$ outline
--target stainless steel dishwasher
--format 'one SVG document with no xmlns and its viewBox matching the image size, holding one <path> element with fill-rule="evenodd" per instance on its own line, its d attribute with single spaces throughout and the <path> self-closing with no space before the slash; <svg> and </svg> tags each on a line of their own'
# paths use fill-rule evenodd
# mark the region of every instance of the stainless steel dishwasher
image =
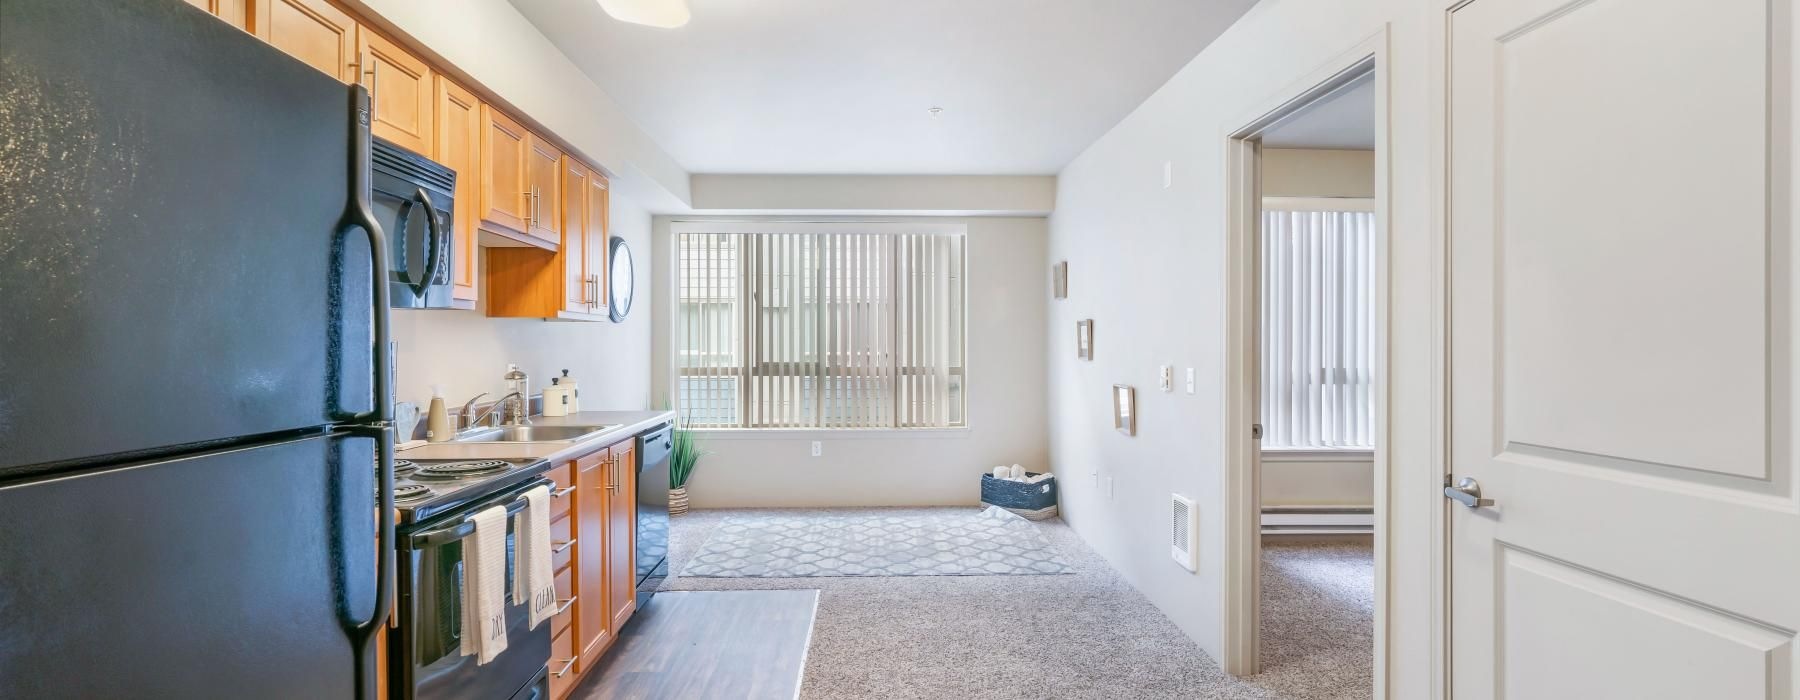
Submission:
<svg viewBox="0 0 1800 700">
<path fill-rule="evenodd" d="M 672 423 L 639 434 L 637 449 L 639 457 L 636 532 L 637 605 L 642 606 L 668 576 L 667 556 L 669 544 L 669 459 L 672 448 Z"/>
</svg>

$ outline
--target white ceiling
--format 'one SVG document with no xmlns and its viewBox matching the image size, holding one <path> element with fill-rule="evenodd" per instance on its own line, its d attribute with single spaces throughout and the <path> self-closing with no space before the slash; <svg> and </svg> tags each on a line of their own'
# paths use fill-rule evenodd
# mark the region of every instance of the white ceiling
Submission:
<svg viewBox="0 0 1800 700">
<path fill-rule="evenodd" d="M 1372 74 L 1347 85 L 1323 99 L 1308 105 L 1303 111 L 1263 133 L 1263 143 L 1266 147 L 1363 150 L 1372 150 L 1375 146 L 1375 94 Z"/>
<path fill-rule="evenodd" d="M 691 0 L 692 22 L 671 31 L 621 23 L 605 16 L 595 0 L 509 0 L 683 166 L 696 173 L 927 174 L 1052 174 L 1114 125 L 1240 16 L 1255 0 Z M 934 120 L 927 112 L 934 105 L 945 110 Z"/>
</svg>

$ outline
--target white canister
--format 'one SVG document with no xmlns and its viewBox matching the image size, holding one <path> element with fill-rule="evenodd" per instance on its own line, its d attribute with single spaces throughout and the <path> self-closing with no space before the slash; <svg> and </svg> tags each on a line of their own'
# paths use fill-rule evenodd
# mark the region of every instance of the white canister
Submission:
<svg viewBox="0 0 1800 700">
<path fill-rule="evenodd" d="M 559 378 L 553 378 L 551 386 L 545 388 L 542 397 L 543 402 L 542 409 L 542 415 L 546 417 L 555 417 L 566 416 L 571 412 L 569 406 L 573 392 L 557 383 Z"/>
</svg>

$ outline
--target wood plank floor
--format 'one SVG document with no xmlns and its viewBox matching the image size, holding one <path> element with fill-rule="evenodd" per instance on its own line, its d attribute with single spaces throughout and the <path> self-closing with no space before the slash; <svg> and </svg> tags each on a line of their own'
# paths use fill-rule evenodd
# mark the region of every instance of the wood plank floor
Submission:
<svg viewBox="0 0 1800 700">
<path fill-rule="evenodd" d="M 819 595 L 818 590 L 772 590 L 764 591 L 673 591 L 656 593 L 634 617 L 601 665 L 570 694 L 571 700 L 661 699 L 700 700 L 712 698 L 790 700 L 797 697 Z"/>
</svg>

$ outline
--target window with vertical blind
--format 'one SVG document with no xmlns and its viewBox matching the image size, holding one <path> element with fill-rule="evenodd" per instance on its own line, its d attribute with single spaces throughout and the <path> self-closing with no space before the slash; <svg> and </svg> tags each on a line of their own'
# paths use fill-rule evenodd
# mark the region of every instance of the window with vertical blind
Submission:
<svg viewBox="0 0 1800 700">
<path fill-rule="evenodd" d="M 965 367 L 965 247 L 961 226 L 893 224 L 759 223 L 675 223 L 677 312 L 673 320 L 677 407 L 689 427 L 729 429 L 891 429 L 952 427 L 964 425 Z"/>
<path fill-rule="evenodd" d="M 1268 449 L 1334 449 L 1367 450 L 1373 447 L 1374 214 L 1368 210 L 1348 211 L 1283 208 L 1282 204 L 1266 202 L 1263 216 L 1261 285 L 1262 303 L 1261 351 L 1263 448 Z"/>
</svg>

